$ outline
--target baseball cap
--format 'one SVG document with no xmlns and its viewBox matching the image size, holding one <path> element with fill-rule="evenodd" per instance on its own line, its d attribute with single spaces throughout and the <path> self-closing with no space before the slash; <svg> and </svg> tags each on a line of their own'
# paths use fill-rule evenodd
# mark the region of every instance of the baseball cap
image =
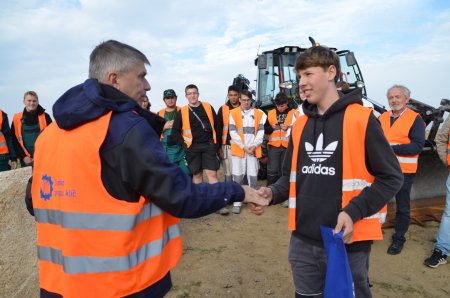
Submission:
<svg viewBox="0 0 450 298">
<path fill-rule="evenodd" d="M 163 94 L 163 98 L 176 97 L 177 97 L 177 96 L 174 90 L 172 89 L 168 89 L 164 91 Z"/>
</svg>

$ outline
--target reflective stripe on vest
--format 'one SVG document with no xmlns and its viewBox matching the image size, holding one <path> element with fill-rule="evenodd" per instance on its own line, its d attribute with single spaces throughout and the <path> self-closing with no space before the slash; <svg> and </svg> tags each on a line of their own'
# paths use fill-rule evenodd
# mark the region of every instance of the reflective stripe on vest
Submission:
<svg viewBox="0 0 450 298">
<path fill-rule="evenodd" d="M 223 106 L 222 104 L 222 119 L 223 123 L 222 134 L 222 145 L 226 145 L 226 143 L 229 131 L 229 118 L 230 110 L 228 105 L 224 104 Z"/>
<path fill-rule="evenodd" d="M 32 190 L 37 233 L 38 261 L 40 276 L 40 287 L 48 291 L 60 294 L 64 297 L 120 297 L 127 296 L 147 288 L 163 278 L 178 262 L 182 253 L 181 238 L 178 225 L 178 219 L 163 211 L 149 200 L 141 196 L 138 202 L 126 202 L 112 197 L 104 187 L 101 177 L 101 163 L 99 150 L 107 134 L 111 112 L 99 118 L 69 131 L 62 130 L 56 124 L 52 124 L 42 132 L 36 143 Z"/>
<path fill-rule="evenodd" d="M 0 154 L 8 154 L 9 152 L 9 150 L 7 144 L 6 139 L 2 131 L 1 131 L 3 124 L 3 114 L 1 108 L 0 110 Z"/>
<path fill-rule="evenodd" d="M 241 108 L 236 108 L 231 110 L 230 114 L 233 118 L 235 125 L 230 125 L 230 130 L 236 130 L 243 143 L 245 139 L 244 134 L 253 134 L 256 136 L 258 130 L 264 129 L 264 126 L 260 123 L 263 116 L 263 112 L 258 109 L 253 109 L 254 113 L 254 127 L 242 127 L 243 125 L 242 116 L 242 112 Z M 231 154 L 235 156 L 244 157 L 246 152 L 231 140 Z M 258 159 L 262 157 L 262 150 L 260 144 L 255 151 L 255 155 Z"/>
<path fill-rule="evenodd" d="M 188 105 L 181 107 L 182 125 L 182 131 L 181 133 L 185 143 L 186 144 L 188 149 L 190 147 L 193 141 L 192 133 L 190 125 L 189 105 Z M 211 125 L 213 138 L 215 144 L 217 143 L 216 136 L 216 134 L 214 126 L 214 120 L 211 105 L 205 102 L 200 102 L 204 109 L 208 117 L 209 121 Z"/>
<path fill-rule="evenodd" d="M 287 148 L 289 140 L 289 135 L 288 137 L 287 132 L 292 126 L 293 120 L 295 116 L 295 110 L 291 109 L 288 113 L 284 122 L 284 124 L 288 124 L 289 128 L 285 131 L 281 129 L 277 130 L 274 130 L 268 137 L 268 145 L 275 146 L 273 147 L 278 147 L 282 146 L 286 148 Z M 277 115 L 277 109 L 273 109 L 269 111 L 268 116 L 268 120 L 270 125 L 274 125 L 278 122 Z"/>
<path fill-rule="evenodd" d="M 382 128 L 387 139 L 390 145 L 407 144 L 412 143 L 408 136 L 409 132 L 415 121 L 417 117 L 418 113 L 415 112 L 407 108 L 405 112 L 391 125 L 391 113 L 388 111 L 382 114 L 379 118 Z M 396 154 L 397 158 L 399 162 L 403 173 L 417 173 L 418 160 L 419 154 L 411 156 L 408 156 Z"/>
<path fill-rule="evenodd" d="M 343 140 L 352 140 L 343 143 L 343 165 L 342 196 L 342 209 L 366 187 L 370 186 L 374 179 L 365 166 L 365 137 L 368 120 L 372 111 L 357 104 L 352 104 L 347 107 L 344 115 L 343 132 Z M 292 142 L 293 146 L 290 178 L 289 201 L 289 213 L 288 226 L 289 230 L 296 230 L 296 205 L 297 199 L 296 190 L 297 168 L 301 136 L 307 121 L 309 117 L 305 116 L 299 118 L 294 124 L 292 130 Z M 354 223 L 354 232 L 352 238 L 353 241 L 377 240 L 382 240 L 381 225 L 386 216 L 387 208 L 385 205 L 378 213 L 364 218 Z"/>
<path fill-rule="evenodd" d="M 13 117 L 14 129 L 16 137 L 24 152 L 26 156 L 30 157 L 31 155 L 27 150 L 25 147 L 22 134 L 22 128 L 23 112 L 18 112 L 20 113 L 16 113 Z M 47 125 L 45 117 L 45 113 L 43 113 L 39 115 L 38 116 L 39 125 L 41 133 L 47 126 Z"/>
</svg>

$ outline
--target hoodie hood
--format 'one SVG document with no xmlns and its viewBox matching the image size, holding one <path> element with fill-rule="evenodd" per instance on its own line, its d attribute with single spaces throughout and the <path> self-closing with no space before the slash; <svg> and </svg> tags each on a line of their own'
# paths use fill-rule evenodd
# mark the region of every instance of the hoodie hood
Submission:
<svg viewBox="0 0 450 298">
<path fill-rule="evenodd" d="M 355 103 L 363 105 L 362 98 L 362 88 L 356 88 L 356 89 L 346 94 L 341 93 L 343 92 L 338 92 L 340 98 L 332 104 L 326 111 L 323 115 L 319 115 L 317 111 L 317 106 L 314 104 L 310 104 L 306 98 L 302 106 L 305 114 L 309 117 L 314 118 L 318 118 L 322 117 L 324 120 L 330 117 L 331 115 L 341 111 L 351 104 Z"/>
<path fill-rule="evenodd" d="M 88 79 L 85 82 L 70 89 L 66 92 L 57 100 L 53 106 L 53 115 L 58 126 L 63 129 L 68 130 L 75 128 L 83 124 L 94 120 L 100 117 L 110 111 L 123 112 L 139 109 L 139 105 L 133 100 L 118 90 L 111 86 L 99 83 L 94 79 Z"/>
</svg>

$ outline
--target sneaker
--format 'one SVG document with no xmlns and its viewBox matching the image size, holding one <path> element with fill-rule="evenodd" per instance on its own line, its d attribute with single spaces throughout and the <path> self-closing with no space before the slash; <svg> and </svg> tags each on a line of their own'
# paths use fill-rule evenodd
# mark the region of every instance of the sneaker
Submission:
<svg viewBox="0 0 450 298">
<path fill-rule="evenodd" d="M 388 254 L 395 255 L 399 254 L 402 250 L 403 248 L 404 242 L 399 240 L 393 239 L 392 242 L 387 251 Z"/>
<path fill-rule="evenodd" d="M 289 207 L 289 200 L 284 201 L 281 205 L 282 207 L 287 208 Z"/>
<path fill-rule="evenodd" d="M 432 268 L 435 268 L 439 266 L 439 265 L 446 264 L 447 262 L 447 257 L 443 252 L 438 249 L 434 249 L 433 254 L 428 258 L 424 261 L 424 264 Z"/>
<path fill-rule="evenodd" d="M 228 215 L 229 213 L 228 209 L 225 207 L 224 207 L 220 209 L 217 213 L 221 215 Z"/>
<path fill-rule="evenodd" d="M 232 211 L 234 214 L 240 214 L 241 210 L 241 206 L 233 206 Z"/>
</svg>

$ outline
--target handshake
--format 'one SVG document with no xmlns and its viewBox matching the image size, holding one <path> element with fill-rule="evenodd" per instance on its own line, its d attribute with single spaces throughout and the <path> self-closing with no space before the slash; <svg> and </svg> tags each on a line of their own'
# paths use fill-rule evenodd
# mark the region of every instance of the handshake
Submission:
<svg viewBox="0 0 450 298">
<path fill-rule="evenodd" d="M 261 215 L 264 211 L 264 208 L 269 205 L 272 200 L 273 196 L 272 190 L 267 187 L 262 187 L 256 190 L 252 188 L 247 185 L 242 186 L 245 192 L 245 197 L 244 202 L 248 203 L 249 209 L 250 207 L 251 212 L 257 215 Z"/>
</svg>

